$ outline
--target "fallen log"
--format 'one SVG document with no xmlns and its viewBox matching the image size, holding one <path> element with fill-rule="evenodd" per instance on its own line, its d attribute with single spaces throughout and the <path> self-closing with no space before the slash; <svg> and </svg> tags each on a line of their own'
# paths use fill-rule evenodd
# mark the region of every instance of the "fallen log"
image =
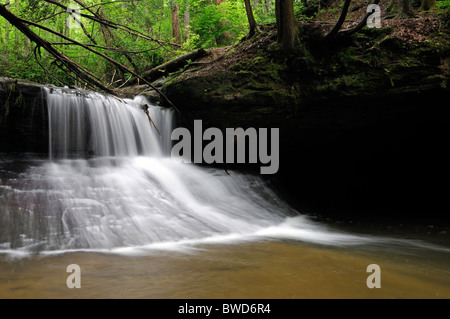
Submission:
<svg viewBox="0 0 450 319">
<path fill-rule="evenodd" d="M 146 81 L 152 82 L 163 76 L 167 75 L 172 72 L 176 71 L 183 67 L 192 61 L 199 59 L 208 55 L 207 51 L 201 48 L 195 51 L 190 52 L 162 64 L 148 71 L 143 72 L 142 76 Z M 136 83 L 136 79 L 132 82 Z"/>
</svg>

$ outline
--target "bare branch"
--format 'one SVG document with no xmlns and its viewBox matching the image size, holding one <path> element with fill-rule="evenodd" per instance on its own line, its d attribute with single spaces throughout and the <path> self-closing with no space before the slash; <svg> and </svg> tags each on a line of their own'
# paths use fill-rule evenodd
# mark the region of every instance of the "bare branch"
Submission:
<svg viewBox="0 0 450 319">
<path fill-rule="evenodd" d="M 114 29 L 118 29 L 124 31 L 128 33 L 147 40 L 156 42 L 160 44 L 173 46 L 177 47 L 181 47 L 181 45 L 175 43 L 162 41 L 151 37 L 138 31 L 120 24 L 107 20 L 97 16 L 93 16 L 81 13 L 76 13 L 80 16 L 91 20 Z M 53 0 L 44 0 L 45 2 L 56 5 L 67 10 L 68 7 Z"/>
<path fill-rule="evenodd" d="M 112 51 L 129 54 L 138 54 L 145 53 L 151 51 L 156 50 L 160 47 L 156 48 L 151 48 L 146 50 L 138 51 L 130 51 L 119 48 L 104 47 L 104 46 L 89 44 L 85 44 L 86 46 L 93 47 L 100 49 L 106 50 L 108 51 Z M 52 42 L 53 45 L 78 45 L 77 43 L 67 42 Z"/>
<path fill-rule="evenodd" d="M 65 61 L 67 60 L 71 70 L 77 74 L 80 73 L 79 66 L 61 53 L 60 53 L 47 41 L 36 35 L 33 31 L 22 23 L 29 24 L 56 35 L 66 40 L 78 45 L 91 52 L 103 58 L 120 69 L 121 70 L 126 73 L 130 73 L 153 89 L 172 107 L 180 114 L 182 113 L 178 109 L 161 91 L 148 81 L 135 72 L 119 62 L 118 62 L 101 52 L 93 49 L 87 45 L 81 43 L 62 34 L 51 29 L 33 22 L 14 16 L 8 10 L 4 9 L 18 21 L 20 21 L 20 24 L 28 30 L 24 34 L 34 42 L 38 43 L 42 42 L 46 45 L 41 45 L 50 53 L 59 59 Z M 89 82 L 95 84 L 95 86 L 109 93 L 114 94 L 114 92 L 100 83 L 89 77 L 81 71 L 80 78 L 83 78 Z M 6 18 L 1 9 L 0 14 Z M 4 6 L 0 4 L 0 8 L 4 8 Z M 36 37 L 38 42 L 34 41 Z"/>
<path fill-rule="evenodd" d="M 0 4 L 0 15 L 4 17 L 4 18 L 21 32 L 39 47 L 42 47 L 53 56 L 60 62 L 69 70 L 75 74 L 81 79 L 102 90 L 109 93 L 113 93 L 112 91 L 93 78 L 88 75 L 80 70 L 80 66 L 73 61 L 55 48 L 51 44 L 51 43 L 44 39 L 39 36 L 27 26 L 24 23 L 24 21 L 13 14 L 7 9 L 5 5 Z"/>
<path fill-rule="evenodd" d="M 347 15 L 349 6 L 351 2 L 351 0 L 345 0 L 345 2 L 342 10 L 339 19 L 331 31 L 326 35 L 325 34 L 324 40 L 328 40 L 331 39 L 336 36 L 338 32 L 342 26 L 344 22 Z"/>
<path fill-rule="evenodd" d="M 88 10 L 89 9 L 99 6 L 101 6 L 109 4 L 126 3 L 134 3 L 134 0 L 117 0 L 115 1 L 108 1 L 99 3 L 84 7 L 84 8 Z"/>
<path fill-rule="evenodd" d="M 55 13 L 54 13 L 50 15 L 40 19 L 35 22 L 39 23 L 42 22 L 57 16 L 63 14 L 67 13 L 67 11 L 60 11 Z"/>
<path fill-rule="evenodd" d="M 339 34 L 346 35 L 351 35 L 357 32 L 363 28 L 367 23 L 367 20 L 372 13 L 373 12 L 368 12 L 357 25 L 352 28 L 346 29 L 339 32 Z M 374 0 L 373 4 L 378 4 L 379 2 L 379 0 Z"/>
<path fill-rule="evenodd" d="M 64 85 L 68 84 L 66 83 L 47 70 L 40 62 L 38 57 L 38 53 L 40 56 L 39 50 L 39 46 L 37 46 L 34 48 L 34 52 L 35 60 L 44 72 L 49 75 L 58 82 L 63 85 Z"/>
</svg>

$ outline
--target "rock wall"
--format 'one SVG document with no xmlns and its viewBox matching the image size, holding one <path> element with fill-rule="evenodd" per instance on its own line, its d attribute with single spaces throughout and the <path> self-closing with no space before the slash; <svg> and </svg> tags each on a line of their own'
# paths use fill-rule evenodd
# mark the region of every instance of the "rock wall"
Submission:
<svg viewBox="0 0 450 319">
<path fill-rule="evenodd" d="M 42 153 L 44 154 L 48 152 L 48 116 L 45 99 L 45 95 L 42 91 L 42 85 L 15 80 L 0 78 L 0 152 L 23 152 Z"/>
<path fill-rule="evenodd" d="M 280 169 L 273 181 L 286 197 L 301 209 L 313 207 L 327 215 L 335 213 L 339 216 L 385 216 L 392 219 L 395 215 L 416 219 L 437 217 L 450 219 L 446 210 L 450 176 L 450 156 L 446 150 L 450 131 L 449 49 L 440 43 L 435 46 L 427 43 L 412 46 L 410 51 L 404 48 L 402 42 L 389 36 L 389 30 L 365 30 L 367 34 L 327 50 L 316 47 L 303 48 L 293 56 L 281 57 L 271 47 L 271 36 L 240 44 L 241 50 L 237 47 L 222 59 L 221 65 L 189 69 L 168 79 L 163 90 L 181 111 L 188 122 L 202 118 L 205 127 L 279 127 L 281 136 L 280 157 Z"/>
</svg>

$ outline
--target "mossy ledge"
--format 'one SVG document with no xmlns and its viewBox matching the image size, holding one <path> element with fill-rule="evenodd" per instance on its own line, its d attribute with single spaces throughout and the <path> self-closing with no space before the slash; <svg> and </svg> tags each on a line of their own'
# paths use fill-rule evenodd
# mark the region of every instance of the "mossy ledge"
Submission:
<svg viewBox="0 0 450 319">
<path fill-rule="evenodd" d="M 444 149 L 450 126 L 449 93 L 450 39 L 448 27 L 442 24 L 417 41 L 404 40 L 392 25 L 376 29 L 365 28 L 350 38 L 326 45 L 314 40 L 321 26 L 319 22 L 299 23 L 299 45 L 293 54 L 285 55 L 276 47 L 274 27 L 266 26 L 265 31 L 230 48 L 218 62 L 185 68 L 167 78 L 162 90 L 180 110 L 186 120 L 202 119 L 205 127 L 276 127 L 280 128 L 280 171 L 272 180 L 301 209 L 321 207 L 325 212 L 345 210 L 344 214 L 366 216 L 372 211 L 392 218 L 396 212 L 407 211 L 410 218 L 421 218 L 426 211 L 428 217 L 446 215 L 440 209 L 450 188 L 436 185 L 436 175 L 442 181 L 450 179 L 448 164 L 450 159 Z M 406 31 L 414 34 L 413 28 Z"/>
</svg>

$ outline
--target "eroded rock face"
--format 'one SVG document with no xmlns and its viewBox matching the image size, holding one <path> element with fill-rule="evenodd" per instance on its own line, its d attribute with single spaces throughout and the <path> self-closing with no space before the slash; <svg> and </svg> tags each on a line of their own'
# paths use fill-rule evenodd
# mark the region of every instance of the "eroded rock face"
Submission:
<svg viewBox="0 0 450 319">
<path fill-rule="evenodd" d="M 0 152 L 19 152 L 48 153 L 48 116 L 45 99 L 45 95 L 42 89 L 42 85 L 15 80 L 0 78 Z"/>
<path fill-rule="evenodd" d="M 266 125 L 281 126 L 292 123 L 297 127 L 315 128 L 320 127 L 347 127 L 360 126 L 373 118 L 374 114 L 393 107 L 401 107 L 401 101 L 408 99 L 414 101 L 416 96 L 427 94 L 439 96 L 449 94 L 449 74 L 450 44 L 434 43 L 421 43 L 406 47 L 402 41 L 390 35 L 391 29 L 376 31 L 370 30 L 347 43 L 340 43 L 331 48 L 318 45 L 306 44 L 291 56 L 282 56 L 273 45 L 273 36 L 269 33 L 246 43 L 239 44 L 234 51 L 230 51 L 218 62 L 201 66 L 196 65 L 170 77 L 164 84 L 162 90 L 169 99 L 184 113 L 185 117 L 200 118 L 206 123 L 219 128 L 240 125 L 247 127 Z"/>
<path fill-rule="evenodd" d="M 281 59 L 274 50 L 261 39 L 249 44 L 245 55 L 233 56 L 233 52 L 222 59 L 219 66 L 213 63 L 188 69 L 163 82 L 163 91 L 182 113 L 185 121 L 179 124 L 190 128 L 195 119 L 203 119 L 203 128 L 216 127 L 223 130 L 228 127 L 280 128 L 280 167 L 273 179 L 278 188 L 300 208 L 311 206 L 317 211 L 318 206 L 327 214 L 339 211 L 339 217 L 348 214 L 363 218 L 367 215 L 392 217 L 396 214 L 409 219 L 436 218 L 450 220 L 446 209 L 450 185 L 450 157 L 447 150 L 450 131 L 449 49 L 441 49 L 428 45 L 418 46 L 412 51 L 405 50 L 398 41 L 383 34 L 376 36 L 370 34 L 365 38 L 358 38 L 353 46 L 344 46 L 332 54 L 309 53 Z M 40 85 L 13 83 L 2 80 L 0 92 L 0 142 L 2 152 L 48 152 L 47 113 Z M 237 168 L 253 169 L 245 164 Z"/>
<path fill-rule="evenodd" d="M 276 62 L 275 53 L 270 51 L 270 46 L 262 46 L 252 51 L 250 44 L 245 58 L 232 51 L 219 67 L 207 66 L 186 71 L 169 79 L 162 89 L 188 120 L 202 119 L 205 127 L 217 127 L 221 129 L 228 127 L 280 127 L 280 169 L 274 179 L 280 189 L 300 205 L 321 207 L 326 211 L 339 211 L 343 214 L 356 214 L 360 218 L 369 212 L 390 217 L 401 211 L 412 219 L 436 216 L 450 218 L 441 208 L 447 205 L 448 181 L 450 177 L 450 159 L 445 146 L 450 135 L 450 110 L 447 105 L 450 100 L 448 61 L 450 54 L 448 49 L 438 49 L 428 44 L 414 47 L 411 52 L 402 47 L 400 42 L 381 33 L 378 37 L 370 34 L 351 46 L 345 45 L 333 54 L 311 53 L 286 58 L 281 62 Z M 372 39 L 370 45 L 363 42 Z"/>
</svg>

